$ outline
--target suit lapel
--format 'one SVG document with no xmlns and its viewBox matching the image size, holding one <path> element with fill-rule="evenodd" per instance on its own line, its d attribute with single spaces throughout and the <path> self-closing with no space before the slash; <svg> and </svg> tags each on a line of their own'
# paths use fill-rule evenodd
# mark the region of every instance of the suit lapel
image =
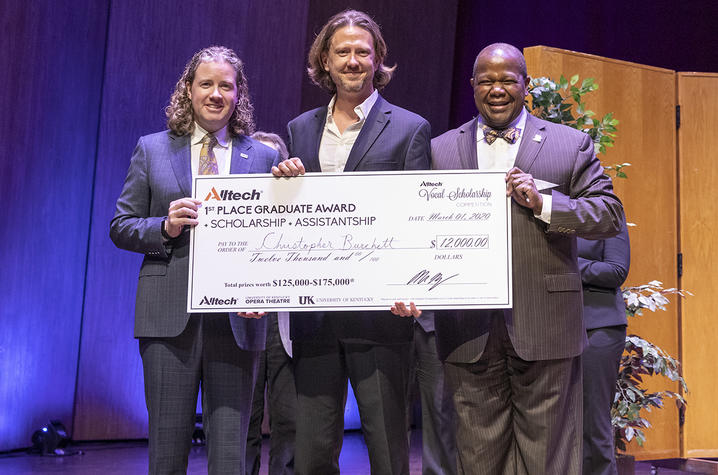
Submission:
<svg viewBox="0 0 718 475">
<path fill-rule="evenodd" d="M 525 127 L 514 165 L 524 172 L 529 173 L 532 165 L 547 139 L 545 132 L 545 126 L 530 114 L 528 114 Z"/>
<path fill-rule="evenodd" d="M 253 152 L 253 147 L 250 140 L 243 136 L 238 136 L 233 139 L 230 169 L 230 174 L 244 174 L 249 173 L 252 163 L 255 158 L 255 154 Z"/>
<path fill-rule="evenodd" d="M 457 143 L 461 168 L 466 169 L 478 169 L 476 138 L 476 132 L 478 117 L 460 127 Z"/>
<path fill-rule="evenodd" d="M 302 156 L 301 158 L 305 166 L 307 172 L 321 172 L 321 165 L 319 161 L 319 149 L 327 114 L 327 107 L 323 107 L 316 111 L 313 118 L 308 127 L 309 143 L 312 148 L 312 152 L 307 156 Z"/>
<path fill-rule="evenodd" d="M 170 144 L 171 148 L 169 157 L 173 171 L 183 195 L 187 197 L 191 196 L 192 188 L 191 156 L 190 145 L 191 135 L 187 134 L 182 136 L 177 136 L 170 132 L 169 136 L 171 140 Z"/>
<path fill-rule="evenodd" d="M 369 114 L 353 146 L 346 163 L 344 171 L 354 171 L 369 149 L 388 124 L 390 120 L 391 109 L 381 96 L 378 96 L 376 101 Z"/>
</svg>

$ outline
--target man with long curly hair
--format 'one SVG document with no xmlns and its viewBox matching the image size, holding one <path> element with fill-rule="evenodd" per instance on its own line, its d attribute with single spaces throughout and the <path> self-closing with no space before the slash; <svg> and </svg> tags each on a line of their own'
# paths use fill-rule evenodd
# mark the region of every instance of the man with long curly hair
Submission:
<svg viewBox="0 0 718 475">
<path fill-rule="evenodd" d="M 396 318 L 387 312 L 311 312 L 294 314 L 290 320 L 295 366 L 297 401 L 295 472 L 299 474 L 339 474 L 338 461 L 342 440 L 347 381 L 351 382 L 358 404 L 363 434 L 367 445 L 372 474 L 409 474 L 406 416 L 410 357 L 413 328 L 411 320 Z M 389 170 L 428 169 L 430 165 L 430 125 L 422 117 L 386 102 L 377 92 L 388 84 L 395 68 L 384 65 L 387 49 L 377 24 L 365 13 L 348 10 L 333 16 L 324 26 L 314 41 L 309 54 L 309 75 L 312 81 L 333 96 L 327 105 L 304 113 L 288 124 L 290 156 L 300 158 L 308 172 L 375 171 Z M 280 169 L 293 167 L 291 159 L 280 164 Z"/>
<path fill-rule="evenodd" d="M 149 474 L 185 473 L 194 428 L 197 394 L 201 381 L 204 428 L 207 436 L 209 473 L 244 474 L 245 448 L 259 351 L 265 346 L 266 321 L 225 314 L 187 314 L 186 309 L 188 269 L 189 229 L 196 225 L 200 201 L 190 197 L 192 176 L 212 174 L 266 173 L 279 161 L 278 152 L 248 137 L 254 130 L 253 112 L 242 62 L 233 51 L 225 47 L 213 46 L 200 51 L 193 56 L 177 83 L 166 112 L 169 130 L 141 137 L 136 146 L 110 228 L 110 236 L 117 247 L 143 254 L 144 260 L 140 269 L 135 312 L 135 331 L 143 364 L 146 402 L 149 416 Z"/>
</svg>

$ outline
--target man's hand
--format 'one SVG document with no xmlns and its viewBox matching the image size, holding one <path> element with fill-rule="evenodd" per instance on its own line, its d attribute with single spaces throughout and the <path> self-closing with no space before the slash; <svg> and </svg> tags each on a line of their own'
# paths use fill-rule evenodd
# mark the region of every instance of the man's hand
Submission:
<svg viewBox="0 0 718 475">
<path fill-rule="evenodd" d="M 196 199 L 185 197 L 171 202 L 168 210 L 167 219 L 164 221 L 166 234 L 174 238 L 181 234 L 183 226 L 194 226 L 198 224 L 198 210 L 202 202 Z"/>
<path fill-rule="evenodd" d="M 406 317 L 412 317 L 416 318 L 421 317 L 422 311 L 418 309 L 413 302 L 410 302 L 410 308 L 406 307 L 405 303 L 401 302 L 395 302 L 390 311 L 395 315 Z"/>
<path fill-rule="evenodd" d="M 301 175 L 305 175 L 305 168 L 301 161 L 299 157 L 293 157 L 279 163 L 278 166 L 272 167 L 272 174 L 277 177 L 281 177 L 284 176 L 288 177 Z"/>
<path fill-rule="evenodd" d="M 543 198 L 536 187 L 532 175 L 525 173 L 517 167 L 513 167 L 507 173 L 505 180 L 507 185 L 506 190 L 506 195 L 511 197 L 520 205 L 532 209 L 536 216 L 541 215 L 543 204 Z"/>
<path fill-rule="evenodd" d="M 259 319 L 266 315 L 266 312 L 237 312 L 237 315 L 244 318 Z"/>
</svg>

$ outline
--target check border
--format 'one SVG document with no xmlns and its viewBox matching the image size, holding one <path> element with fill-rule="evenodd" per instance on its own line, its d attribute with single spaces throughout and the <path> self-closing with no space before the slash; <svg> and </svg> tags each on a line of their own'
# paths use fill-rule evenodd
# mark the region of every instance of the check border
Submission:
<svg viewBox="0 0 718 475">
<path fill-rule="evenodd" d="M 191 241 L 189 261 L 189 274 L 188 311 L 192 313 L 213 313 L 242 311 L 263 312 L 285 311 L 298 312 L 325 311 L 387 311 L 391 304 L 378 303 L 364 304 L 359 304 L 355 302 L 346 305 L 328 304 L 314 304 L 310 306 L 284 305 L 254 305 L 250 307 L 239 305 L 231 307 L 224 305 L 206 305 L 198 306 L 194 305 L 195 290 L 192 280 L 195 275 L 195 255 L 194 250 L 196 235 L 193 228 L 191 235 Z M 504 176 L 506 172 L 470 170 L 407 170 L 405 171 L 345 172 L 335 173 L 310 173 L 304 176 L 288 178 L 280 178 L 274 177 L 270 174 L 250 174 L 215 176 L 194 176 L 192 182 L 192 195 L 195 196 L 198 180 L 217 178 L 224 180 L 265 180 L 269 177 L 275 180 L 296 180 L 307 179 L 316 180 L 329 179 L 333 177 L 364 176 L 420 175 L 430 177 L 453 175 L 470 175 L 479 174 L 483 175 L 498 174 Z M 512 260 L 511 237 L 511 204 L 508 200 L 505 210 L 505 231 L 508 238 L 504 243 L 507 258 L 505 262 L 506 267 L 505 271 L 506 279 L 505 284 L 507 288 L 506 299 L 498 302 L 494 300 L 489 304 L 483 305 L 475 303 L 446 303 L 451 298 L 441 297 L 444 303 L 434 306 L 430 304 L 422 304 L 421 308 L 427 310 L 440 310 L 490 308 L 510 308 L 512 304 Z"/>
</svg>

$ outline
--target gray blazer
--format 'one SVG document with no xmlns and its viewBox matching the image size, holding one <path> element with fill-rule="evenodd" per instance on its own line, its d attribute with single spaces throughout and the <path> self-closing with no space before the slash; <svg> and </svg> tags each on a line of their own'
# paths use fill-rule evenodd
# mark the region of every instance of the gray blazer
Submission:
<svg viewBox="0 0 718 475">
<path fill-rule="evenodd" d="M 538 179 L 557 184 L 552 190 L 552 212 L 550 226 L 534 217 L 532 211 L 511 201 L 512 234 L 513 309 L 504 312 L 507 328 L 513 345 L 520 357 L 528 361 L 567 358 L 581 354 L 587 340 L 582 318 L 581 280 L 577 264 L 576 236 L 594 239 L 611 237 L 619 231 L 623 219 L 623 210 L 619 199 L 614 195 L 610 178 L 604 174 L 588 135 L 570 128 L 541 120 L 529 115 L 514 165 Z M 489 323 L 486 312 L 474 310 L 459 311 L 437 311 L 435 322 L 439 355 L 443 360 L 468 363 L 477 361 L 483 352 L 488 337 Z M 432 140 L 432 164 L 434 169 L 478 169 L 475 119 Z"/>
<path fill-rule="evenodd" d="M 170 253 L 165 249 L 161 232 L 161 222 L 166 217 L 170 202 L 191 195 L 191 156 L 189 135 L 179 136 L 167 131 L 140 137 L 133 153 L 125 183 L 116 204 L 116 211 L 110 225 L 110 236 L 116 247 L 145 255 L 140 269 L 135 308 L 135 337 L 171 337 L 179 335 L 184 329 L 190 316 L 186 311 L 187 304 L 189 229 L 169 242 Z M 231 174 L 271 172 L 271 166 L 280 160 L 277 152 L 248 137 L 241 136 L 233 139 L 232 145 Z M 248 350 L 260 350 L 264 348 L 266 335 L 266 319 L 248 319 L 230 315 L 231 324 L 238 347 Z"/>
<path fill-rule="evenodd" d="M 426 120 L 415 114 L 391 104 L 379 96 L 366 119 L 349 155 L 344 171 L 424 170 L 430 168 L 430 126 Z M 394 343 L 411 341 L 413 337 L 412 319 L 394 316 L 388 310 L 369 312 L 334 312 L 330 313 L 318 312 L 294 313 L 290 321 L 291 339 L 299 339 L 333 335 L 338 338 L 361 343 Z M 307 172 L 321 172 L 318 154 L 327 114 L 327 106 L 304 112 L 288 124 L 289 148 L 290 156 L 301 158 Z"/>
</svg>

